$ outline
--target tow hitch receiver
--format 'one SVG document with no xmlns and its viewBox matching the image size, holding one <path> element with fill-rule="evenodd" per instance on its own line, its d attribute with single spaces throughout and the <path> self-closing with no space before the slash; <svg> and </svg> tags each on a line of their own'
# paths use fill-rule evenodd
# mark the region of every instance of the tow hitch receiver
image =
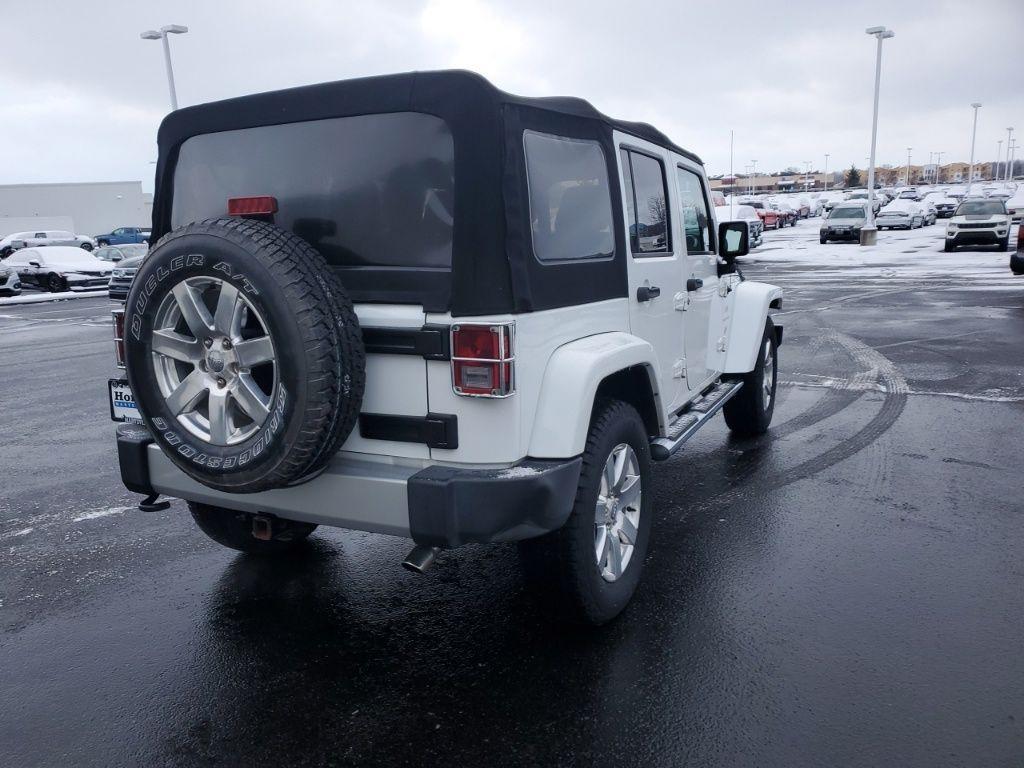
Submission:
<svg viewBox="0 0 1024 768">
<path fill-rule="evenodd" d="M 273 535 L 272 520 L 268 517 L 254 515 L 252 519 L 252 534 L 254 538 L 263 541 L 270 541 Z"/>
</svg>

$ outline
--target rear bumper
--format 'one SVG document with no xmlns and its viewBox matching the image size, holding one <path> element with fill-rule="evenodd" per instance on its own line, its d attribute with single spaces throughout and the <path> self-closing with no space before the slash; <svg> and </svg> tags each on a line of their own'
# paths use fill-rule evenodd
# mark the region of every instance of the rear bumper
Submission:
<svg viewBox="0 0 1024 768">
<path fill-rule="evenodd" d="M 131 491 L 144 494 L 156 493 L 240 511 L 273 515 L 292 520 L 413 538 L 417 543 L 452 548 L 463 544 L 518 540 L 538 536 L 561 527 L 572 510 L 582 459 L 554 460 L 527 459 L 509 467 L 482 469 L 436 465 L 394 464 L 337 455 L 322 474 L 301 485 L 249 494 L 231 494 L 207 488 L 182 472 L 158 449 L 145 427 L 124 424 L 117 427 L 118 454 L 123 483 Z"/>
</svg>

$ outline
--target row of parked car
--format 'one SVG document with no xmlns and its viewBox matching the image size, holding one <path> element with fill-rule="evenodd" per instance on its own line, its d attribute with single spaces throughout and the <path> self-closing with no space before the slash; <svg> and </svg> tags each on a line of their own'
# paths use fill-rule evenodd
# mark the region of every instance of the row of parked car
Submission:
<svg viewBox="0 0 1024 768">
<path fill-rule="evenodd" d="M 6 258 L 15 251 L 24 248 L 47 246 L 63 246 L 78 247 L 85 251 L 90 252 L 100 247 L 115 245 L 144 244 L 149 242 L 151 229 L 140 227 L 120 227 L 94 237 L 79 235 L 67 230 L 42 230 L 15 232 L 0 239 L 0 259 Z"/>
<path fill-rule="evenodd" d="M 944 250 L 951 251 L 962 246 L 995 246 L 1002 251 L 1008 250 L 1012 220 L 1006 204 L 1003 200 L 994 198 L 969 197 L 958 203 L 950 213 L 944 240 Z M 821 244 L 834 240 L 859 241 L 861 230 L 868 221 L 868 203 L 855 200 L 849 200 L 835 206 L 822 222 L 819 237 Z M 911 229 L 934 224 L 937 218 L 935 206 L 930 206 L 924 201 L 920 202 L 898 198 L 881 209 L 875 220 L 878 229 Z"/>
<path fill-rule="evenodd" d="M 78 246 L 64 245 L 41 245 L 19 248 L 0 263 L 0 295 L 18 295 L 25 286 L 53 292 L 85 290 L 107 287 L 112 298 L 125 299 L 130 280 L 125 281 L 125 276 L 129 271 L 133 276 L 136 267 L 149 250 L 147 243 L 101 246 L 91 251 Z"/>
</svg>

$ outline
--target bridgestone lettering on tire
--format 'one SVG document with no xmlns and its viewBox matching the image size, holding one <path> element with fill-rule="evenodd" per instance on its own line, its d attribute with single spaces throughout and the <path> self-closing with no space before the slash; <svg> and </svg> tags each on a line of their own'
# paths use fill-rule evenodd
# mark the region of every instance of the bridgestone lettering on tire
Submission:
<svg viewBox="0 0 1024 768">
<path fill-rule="evenodd" d="M 300 482 L 320 472 L 356 424 L 363 394 L 365 359 L 358 322 L 346 291 L 320 254 L 302 239 L 265 222 L 228 218 L 187 225 L 161 238 L 139 269 L 126 302 L 127 376 L 142 416 L 163 451 L 182 470 L 207 487 L 245 494 Z"/>
</svg>

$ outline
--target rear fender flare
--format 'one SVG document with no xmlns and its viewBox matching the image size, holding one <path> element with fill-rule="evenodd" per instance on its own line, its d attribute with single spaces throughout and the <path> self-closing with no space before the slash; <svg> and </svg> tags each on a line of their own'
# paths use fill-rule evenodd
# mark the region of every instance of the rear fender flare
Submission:
<svg viewBox="0 0 1024 768">
<path fill-rule="evenodd" d="M 659 422 L 664 423 L 665 416 L 657 385 L 657 368 L 654 350 L 650 343 L 625 332 L 608 332 L 573 341 L 556 349 L 547 364 L 533 424 L 528 455 L 534 458 L 566 458 L 580 455 L 584 449 L 595 397 L 599 386 L 605 378 L 626 369 L 638 366 L 643 367 L 649 376 Z"/>
</svg>

